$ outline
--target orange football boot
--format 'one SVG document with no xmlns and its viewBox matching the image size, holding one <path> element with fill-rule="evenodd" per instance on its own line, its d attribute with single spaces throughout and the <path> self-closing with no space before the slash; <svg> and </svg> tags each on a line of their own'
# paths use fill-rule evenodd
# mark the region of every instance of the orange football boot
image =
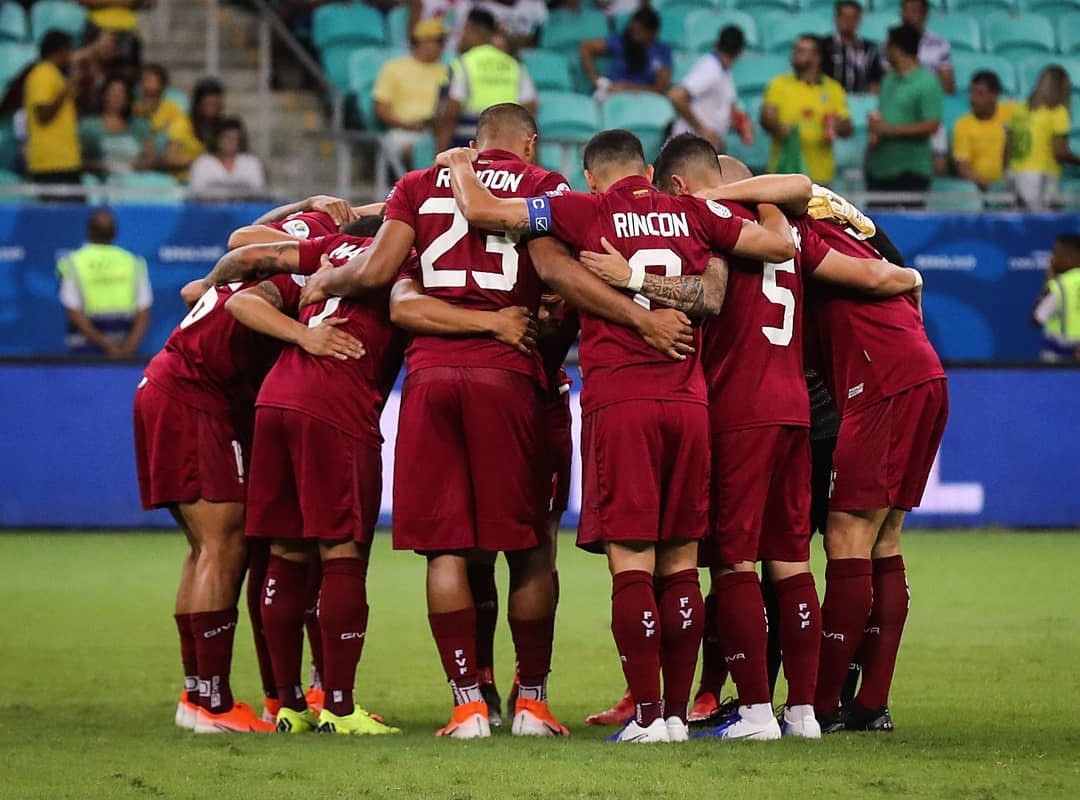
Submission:
<svg viewBox="0 0 1080 800">
<path fill-rule="evenodd" d="M 231 732 L 254 733 L 273 733 L 276 725 L 263 721 L 250 706 L 241 702 L 235 702 L 232 708 L 227 711 L 215 714 L 200 708 L 195 724 L 194 731 L 198 733 L 216 733 Z"/>
<path fill-rule="evenodd" d="M 264 697 L 263 708 L 261 719 L 264 721 L 276 724 L 277 715 L 280 708 L 280 702 L 277 698 L 271 697 Z"/>
<path fill-rule="evenodd" d="M 569 730 L 556 719 L 551 712 L 547 702 L 519 697 L 516 702 L 512 726 L 512 733 L 516 736 L 537 736 L 546 737 L 561 736 L 566 737 L 570 735 Z"/>
<path fill-rule="evenodd" d="M 312 685 L 305 694 L 305 700 L 309 709 L 317 716 L 320 714 L 325 704 L 325 694 L 323 689 Z"/>
<path fill-rule="evenodd" d="M 626 721 L 634 716 L 635 710 L 635 703 L 628 688 L 624 695 L 616 704 L 606 711 L 591 715 L 585 719 L 585 725 L 624 725 Z"/>
<path fill-rule="evenodd" d="M 446 737 L 458 739 L 487 738 L 491 736 L 487 705 L 482 700 L 454 706 L 450 722 L 436 733 L 436 737 Z"/>
</svg>

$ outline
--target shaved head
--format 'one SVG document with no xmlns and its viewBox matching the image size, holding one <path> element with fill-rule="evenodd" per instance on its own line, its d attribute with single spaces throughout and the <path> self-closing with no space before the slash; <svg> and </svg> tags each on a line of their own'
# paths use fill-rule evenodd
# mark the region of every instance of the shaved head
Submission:
<svg viewBox="0 0 1080 800">
<path fill-rule="evenodd" d="M 753 177 L 752 171 L 748 168 L 746 164 L 734 157 L 727 155 L 719 155 L 717 159 L 722 173 L 722 182 L 725 184 L 732 183 Z"/>
<path fill-rule="evenodd" d="M 520 153 L 526 143 L 532 142 L 538 131 L 535 119 L 529 111 L 515 103 L 502 103 L 488 107 L 483 111 L 477 123 L 476 142 L 480 149 L 498 148 Z"/>
</svg>

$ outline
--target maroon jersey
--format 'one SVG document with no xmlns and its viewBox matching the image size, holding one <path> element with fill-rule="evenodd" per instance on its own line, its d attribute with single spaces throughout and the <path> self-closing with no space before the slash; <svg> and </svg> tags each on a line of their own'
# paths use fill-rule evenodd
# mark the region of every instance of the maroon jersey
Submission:
<svg viewBox="0 0 1080 800">
<path fill-rule="evenodd" d="M 671 276 L 701 274 L 714 251 L 727 252 L 735 245 L 745 221 L 723 205 L 690 197 L 676 197 L 659 193 L 644 177 L 632 176 L 618 182 L 602 195 L 558 191 L 547 198 L 529 198 L 530 208 L 541 208 L 546 200 L 551 210 L 531 211 L 534 230 L 549 230 L 578 251 L 604 252 L 600 239 L 605 236 L 629 261 L 632 269 Z M 706 389 L 700 361 L 700 333 L 695 331 L 695 353 L 682 362 L 672 361 L 644 342 L 635 331 L 582 312 L 580 353 L 583 382 L 582 401 L 585 412 L 607 404 L 631 399 L 680 400 L 707 403 Z M 648 307 L 648 300 L 638 295 L 634 300 Z"/>
<path fill-rule="evenodd" d="M 803 288 L 799 257 L 777 264 L 764 264 L 733 257 L 728 259 L 729 273 L 724 305 L 719 314 L 706 320 L 703 325 L 702 363 L 708 387 L 711 429 L 715 432 L 779 425 L 809 427 L 809 400 L 803 370 Z M 733 212 L 744 219 L 756 220 L 754 215 L 744 207 L 728 203 Z"/>
<path fill-rule="evenodd" d="M 257 333 L 238 322 L 224 307 L 228 298 L 242 289 L 256 285 L 261 281 L 239 282 L 213 287 L 206 291 L 168 338 L 163 349 L 149 363 L 144 374 L 179 400 L 209 413 L 251 415 L 260 385 L 281 349 L 281 341 Z M 283 299 L 286 313 L 296 315 L 303 279 L 292 275 L 277 275 L 267 279 L 276 286 Z"/>
<path fill-rule="evenodd" d="M 282 231 L 297 239 L 304 240 L 336 234 L 339 230 L 332 217 L 324 212 L 318 211 L 308 211 L 295 213 L 278 222 L 265 223 L 267 227 Z"/>
<path fill-rule="evenodd" d="M 415 233 L 415 248 L 419 256 L 418 270 L 408 276 L 419 280 L 427 294 L 453 304 L 477 310 L 495 311 L 512 306 L 523 306 L 536 313 L 543 288 L 525 246 L 512 237 L 470 227 L 453 199 L 448 169 L 435 167 L 406 174 L 397 184 L 386 202 L 385 219 L 407 223 Z M 538 353 L 527 355 L 488 336 L 417 336 L 413 338 L 406 353 L 409 371 L 435 366 L 500 368 L 527 374 L 544 386 L 542 365 Z M 525 162 L 507 151 L 489 150 L 482 153 L 476 165 L 478 177 L 498 197 L 526 197 L 566 187 L 566 178 Z"/>
<path fill-rule="evenodd" d="M 807 310 L 808 335 L 814 337 L 809 350 L 820 363 L 840 415 L 852 412 L 931 380 L 946 377 L 941 362 L 928 339 L 914 299 L 910 294 L 884 299 L 870 298 L 840 287 L 812 281 L 808 285 Z M 802 239 L 803 262 L 809 270 L 821 263 L 831 249 L 858 258 L 881 259 L 879 252 L 856 232 L 831 222 L 804 216 L 796 224 Z"/>
<path fill-rule="evenodd" d="M 313 356 L 296 345 L 286 346 L 266 378 L 256 405 L 296 410 L 330 424 L 353 436 L 380 437 L 379 420 L 386 397 L 392 387 L 401 363 L 402 339 L 390 324 L 387 289 L 359 299 L 331 298 L 322 303 L 306 306 L 300 312 L 299 321 L 312 328 L 327 318 L 336 317 L 347 321 L 338 328 L 362 341 L 366 352 L 360 360 Z M 300 242 L 300 271 L 310 274 L 319 268 L 321 255 L 327 255 L 335 267 L 339 267 L 369 246 L 373 239 L 334 234 Z"/>
</svg>

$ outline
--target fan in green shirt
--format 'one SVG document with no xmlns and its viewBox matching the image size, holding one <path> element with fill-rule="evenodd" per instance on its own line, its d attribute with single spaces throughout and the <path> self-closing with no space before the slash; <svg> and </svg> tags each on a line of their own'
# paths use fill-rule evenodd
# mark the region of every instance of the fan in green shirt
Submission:
<svg viewBox="0 0 1080 800">
<path fill-rule="evenodd" d="M 111 78 L 103 89 L 101 115 L 80 120 L 79 133 L 87 166 L 104 175 L 128 172 L 142 167 L 147 146 L 152 146 L 150 125 L 145 118 L 131 115 L 131 92 L 126 82 L 119 78 Z"/>
</svg>

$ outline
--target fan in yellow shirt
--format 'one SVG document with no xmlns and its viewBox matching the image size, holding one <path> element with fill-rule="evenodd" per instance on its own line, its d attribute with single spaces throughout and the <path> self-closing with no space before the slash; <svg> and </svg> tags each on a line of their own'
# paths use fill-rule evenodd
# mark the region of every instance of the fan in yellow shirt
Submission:
<svg viewBox="0 0 1080 800">
<path fill-rule="evenodd" d="M 1009 151 L 1009 166 L 1019 200 L 1024 207 L 1033 210 L 1046 209 L 1055 202 L 1062 164 L 1080 164 L 1080 157 L 1071 151 L 1068 141 L 1070 122 L 1068 106 L 1071 92 L 1071 85 L 1068 75 L 1062 67 L 1052 64 L 1044 69 L 1026 103 L 1018 107 L 1011 118 L 1008 131 Z"/>
<path fill-rule="evenodd" d="M 1016 108 L 1016 104 L 1010 101 L 999 102 L 1002 86 L 996 73 L 988 70 L 980 70 L 973 75 L 969 87 L 969 100 L 971 111 L 957 119 L 953 126 L 952 155 L 958 175 L 974 182 L 983 190 L 1004 177 L 1007 136 L 1006 128 Z"/>
<path fill-rule="evenodd" d="M 157 167 L 184 176 L 188 167 L 197 157 L 205 152 L 204 146 L 195 134 L 190 118 L 178 102 L 164 95 L 168 85 L 168 74 L 164 67 L 157 64 L 147 64 L 143 68 L 140 80 L 140 96 L 134 107 L 134 113 L 146 119 L 157 139 L 159 150 L 165 151 L 159 155 Z"/>
</svg>

